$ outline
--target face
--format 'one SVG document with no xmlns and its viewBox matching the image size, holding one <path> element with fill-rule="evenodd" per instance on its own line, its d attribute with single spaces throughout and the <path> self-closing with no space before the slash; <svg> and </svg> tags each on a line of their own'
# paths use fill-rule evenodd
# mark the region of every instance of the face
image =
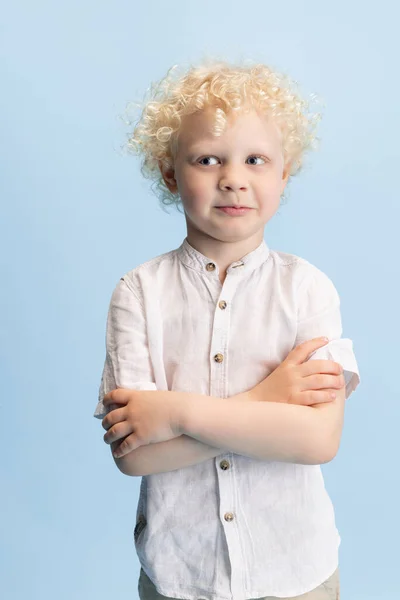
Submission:
<svg viewBox="0 0 400 600">
<path fill-rule="evenodd" d="M 224 242 L 237 242 L 252 238 L 262 240 L 265 225 L 279 208 L 280 198 L 288 179 L 289 171 L 284 169 L 280 130 L 273 122 L 261 116 L 253 109 L 230 116 L 224 131 L 220 137 L 212 136 L 213 111 L 209 108 L 185 117 L 179 134 L 178 147 L 173 170 L 162 171 L 167 187 L 173 192 L 178 191 L 183 204 L 187 223 L 189 240 L 201 236 Z M 241 214 L 230 215 L 219 209 L 228 206 L 234 207 L 241 206 L 251 209 Z"/>
</svg>

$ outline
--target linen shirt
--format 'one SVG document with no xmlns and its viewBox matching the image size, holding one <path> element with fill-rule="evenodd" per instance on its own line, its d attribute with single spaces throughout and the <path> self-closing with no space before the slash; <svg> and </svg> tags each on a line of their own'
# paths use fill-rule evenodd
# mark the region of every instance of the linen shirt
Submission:
<svg viewBox="0 0 400 600">
<path fill-rule="evenodd" d="M 299 343 L 325 335 L 330 342 L 309 358 L 333 360 L 343 365 L 347 399 L 360 381 L 352 340 L 343 337 L 339 295 L 330 278 L 310 262 L 295 255 L 270 249 L 264 240 L 256 249 L 228 267 L 224 284 L 220 282 L 218 265 L 191 246 L 186 237 L 180 247 L 150 260 L 131 270 L 118 281 L 112 294 L 106 325 L 106 353 L 95 416 L 101 420 L 107 413 L 102 402 L 104 395 L 117 387 L 151 390 L 174 390 L 227 398 L 250 389 L 267 377 Z M 218 600 L 242 600 L 266 596 L 289 597 L 303 594 L 315 588 L 328 578 L 338 566 L 338 550 L 341 539 L 335 524 L 334 508 L 326 489 L 320 466 L 258 460 L 224 451 L 218 456 L 188 467 L 142 477 L 136 515 L 134 542 L 140 564 L 160 594 L 175 598 Z"/>
</svg>

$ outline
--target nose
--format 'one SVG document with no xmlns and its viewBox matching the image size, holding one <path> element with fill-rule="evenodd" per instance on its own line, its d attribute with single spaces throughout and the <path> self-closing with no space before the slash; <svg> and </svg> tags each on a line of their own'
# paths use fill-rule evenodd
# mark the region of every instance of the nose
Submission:
<svg viewBox="0 0 400 600">
<path fill-rule="evenodd" d="M 238 170 L 231 169 L 229 172 L 225 171 L 222 175 L 219 181 L 219 188 L 224 191 L 232 191 L 247 190 L 247 184 L 245 179 L 245 175 L 238 172 Z"/>
</svg>

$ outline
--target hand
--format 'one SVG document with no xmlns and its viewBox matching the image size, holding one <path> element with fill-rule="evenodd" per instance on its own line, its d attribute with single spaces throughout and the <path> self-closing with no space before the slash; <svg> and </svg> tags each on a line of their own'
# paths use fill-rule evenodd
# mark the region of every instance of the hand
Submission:
<svg viewBox="0 0 400 600">
<path fill-rule="evenodd" d="M 104 436 L 104 441 L 109 444 L 113 444 L 118 440 L 124 438 L 117 449 L 113 448 L 113 455 L 119 458 L 129 453 L 140 446 L 169 440 L 181 435 L 180 426 L 180 412 L 181 406 L 178 395 L 169 391 L 140 391 L 121 388 L 117 388 L 104 396 L 103 402 L 105 406 L 110 406 L 114 408 L 102 419 L 102 427 L 108 431 Z"/>
<path fill-rule="evenodd" d="M 254 400 L 287 403 L 308 406 L 312 406 L 319 403 L 333 402 L 334 398 L 330 394 L 345 386 L 342 368 L 340 364 L 330 360 L 312 360 L 305 362 L 314 351 L 328 343 L 324 338 L 316 338 L 299 345 L 291 351 L 283 362 L 265 379 L 248 392 L 250 399 Z"/>
</svg>

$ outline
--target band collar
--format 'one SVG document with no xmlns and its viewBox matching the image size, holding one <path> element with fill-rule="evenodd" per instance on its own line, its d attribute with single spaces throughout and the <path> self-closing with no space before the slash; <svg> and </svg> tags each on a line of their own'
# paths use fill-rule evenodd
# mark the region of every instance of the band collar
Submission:
<svg viewBox="0 0 400 600">
<path fill-rule="evenodd" d="M 178 255 L 183 264 L 199 272 L 209 275 L 213 273 L 218 276 L 219 272 L 219 267 L 214 261 L 201 253 L 190 245 L 186 237 L 177 251 Z M 248 274 L 266 261 L 269 255 L 269 249 L 264 239 L 260 245 L 255 249 L 237 261 L 232 263 L 227 269 L 227 273 L 235 273 Z"/>
</svg>

